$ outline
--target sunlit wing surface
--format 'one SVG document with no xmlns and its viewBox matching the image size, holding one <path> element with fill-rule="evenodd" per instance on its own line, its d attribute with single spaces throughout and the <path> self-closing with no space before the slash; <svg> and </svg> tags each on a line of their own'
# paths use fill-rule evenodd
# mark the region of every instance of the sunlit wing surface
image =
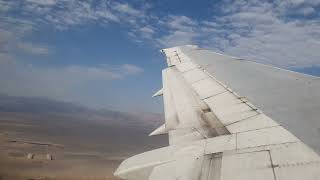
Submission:
<svg viewBox="0 0 320 180">
<path fill-rule="evenodd" d="M 162 71 L 163 87 L 153 96 L 163 96 L 165 115 L 165 123 L 149 135 L 168 134 L 169 140 L 169 146 L 140 154 L 123 161 L 115 173 L 119 177 L 132 180 L 165 180 L 255 180 L 320 180 L 320 157 L 314 150 L 320 146 L 319 136 L 320 100 L 320 78 L 305 75 L 215 53 L 190 45 L 180 47 L 175 47 L 161 50 L 166 58 L 168 67 Z"/>
</svg>

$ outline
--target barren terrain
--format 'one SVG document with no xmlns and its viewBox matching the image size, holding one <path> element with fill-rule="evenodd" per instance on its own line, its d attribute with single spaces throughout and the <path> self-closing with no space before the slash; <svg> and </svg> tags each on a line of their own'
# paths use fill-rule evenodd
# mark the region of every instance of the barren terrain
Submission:
<svg viewBox="0 0 320 180">
<path fill-rule="evenodd" d="M 167 145 L 167 138 L 163 136 L 157 137 L 149 137 L 147 136 L 151 131 L 162 123 L 162 118 L 160 114 L 150 113 L 128 113 L 105 110 L 91 110 L 87 108 L 67 103 L 58 102 L 44 99 L 12 97 L 0 95 L 0 179 L 112 179 L 116 179 L 112 174 L 122 160 L 132 155 L 163 146 Z M 47 159 L 47 154 L 52 155 L 52 160 Z M 34 157 L 28 159 L 28 154 Z"/>
</svg>

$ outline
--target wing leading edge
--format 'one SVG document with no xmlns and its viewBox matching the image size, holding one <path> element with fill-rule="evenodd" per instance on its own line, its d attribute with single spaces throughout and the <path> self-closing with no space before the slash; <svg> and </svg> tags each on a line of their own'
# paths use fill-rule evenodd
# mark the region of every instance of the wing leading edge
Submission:
<svg viewBox="0 0 320 180">
<path fill-rule="evenodd" d="M 210 74 L 185 52 L 200 50 L 195 46 L 188 45 L 183 47 L 175 47 L 161 50 L 166 57 L 168 67 L 162 71 L 163 83 L 163 88 L 154 95 L 163 95 L 165 114 L 165 123 L 149 135 L 154 135 L 168 133 L 169 141 L 169 146 L 137 155 L 123 161 L 115 173 L 119 177 L 132 180 L 139 179 L 160 180 L 164 179 L 203 180 L 248 180 L 252 179 L 271 180 L 293 180 L 297 179 L 316 180 L 320 178 L 320 157 L 296 137 L 256 107 L 245 97 L 240 96 L 230 88 Z"/>
</svg>

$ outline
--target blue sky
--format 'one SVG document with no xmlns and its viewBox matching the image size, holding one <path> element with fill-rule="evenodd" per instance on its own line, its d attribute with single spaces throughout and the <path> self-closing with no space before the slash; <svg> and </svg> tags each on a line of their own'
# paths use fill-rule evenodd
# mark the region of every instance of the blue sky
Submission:
<svg viewBox="0 0 320 180">
<path fill-rule="evenodd" d="M 194 44 L 220 52 L 280 67 L 319 75 L 320 57 L 320 0 L 286 0 L 264 1 L 251 0 L 193 1 L 173 0 L 151 1 L 140 0 L 126 1 L 92 0 L 15 0 L 8 1 L 0 0 L 0 93 L 21 96 L 39 96 L 74 102 L 97 108 L 109 108 L 130 111 L 150 111 L 161 112 L 162 106 L 160 100 L 154 100 L 150 97 L 161 85 L 161 71 L 165 66 L 164 59 L 159 52 L 160 48 L 186 44 Z"/>
</svg>

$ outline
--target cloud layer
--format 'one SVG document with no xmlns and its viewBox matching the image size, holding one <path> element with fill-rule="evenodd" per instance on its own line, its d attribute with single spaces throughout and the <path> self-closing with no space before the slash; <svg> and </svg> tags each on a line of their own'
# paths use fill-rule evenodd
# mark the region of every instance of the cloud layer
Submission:
<svg viewBox="0 0 320 180">
<path fill-rule="evenodd" d="M 225 1 L 212 9 L 217 12 L 215 16 L 208 18 L 207 20 L 199 21 L 183 16 L 169 16 L 163 20 L 164 26 L 168 29 L 168 33 L 157 38 L 157 42 L 164 46 L 171 46 L 189 43 L 195 43 L 205 47 L 236 56 L 253 60 L 260 62 L 287 68 L 315 65 L 320 65 L 320 54 L 318 50 L 320 47 L 320 26 L 319 11 L 320 1 L 272 1 L 254 1 L 256 0 L 244 1 L 240 0 L 238 1 Z"/>
<path fill-rule="evenodd" d="M 62 0 L 24 0 L 19 2 L 5 1 L 0 1 L 0 10 L 8 14 L 19 9 L 20 14 L 29 18 L 6 19 L 7 23 L 15 21 L 14 25 L 21 24 L 19 28 L 9 28 L 3 30 L 5 24 L 1 23 L 2 30 L 0 36 L 5 37 L 28 32 L 40 24 L 46 24 L 61 30 L 83 25 L 96 23 L 107 28 L 110 24 L 120 24 L 128 27 L 128 37 L 137 42 L 150 43 L 156 48 L 166 47 L 187 44 L 197 44 L 221 52 L 254 60 L 260 62 L 288 68 L 306 66 L 319 65 L 320 54 L 318 50 L 320 46 L 320 0 L 277 0 L 273 1 L 243 0 L 232 1 L 226 0 L 213 4 L 211 8 L 213 15 L 202 20 L 193 19 L 184 15 L 169 14 L 165 16 L 158 16 L 152 4 L 144 2 L 138 6 L 134 6 L 125 2 L 117 2 L 105 0 L 92 1 L 86 0 L 80 1 L 72 0 L 68 1 Z M 26 43 L 22 45 L 18 43 L 17 47 L 35 54 L 44 54 L 50 51 L 36 44 L 31 45 Z M 28 30 L 16 32 L 20 27 Z M 1 47 L 6 46 L 5 42 L 0 42 Z"/>
<path fill-rule="evenodd" d="M 113 80 L 120 80 L 129 76 L 137 75 L 143 72 L 143 69 L 137 66 L 130 64 L 125 64 L 116 66 L 105 64 L 93 67 L 79 66 L 74 65 L 72 66 L 50 68 L 36 67 L 29 65 L 15 64 L 17 63 L 6 61 L 0 61 L 0 78 L 1 86 L 0 93 L 22 96 L 39 96 L 56 98 L 61 99 L 69 99 L 65 97 L 70 96 L 69 100 L 73 98 L 72 94 L 74 90 L 80 88 L 84 85 L 89 84 L 102 82 L 106 84 Z"/>
</svg>

